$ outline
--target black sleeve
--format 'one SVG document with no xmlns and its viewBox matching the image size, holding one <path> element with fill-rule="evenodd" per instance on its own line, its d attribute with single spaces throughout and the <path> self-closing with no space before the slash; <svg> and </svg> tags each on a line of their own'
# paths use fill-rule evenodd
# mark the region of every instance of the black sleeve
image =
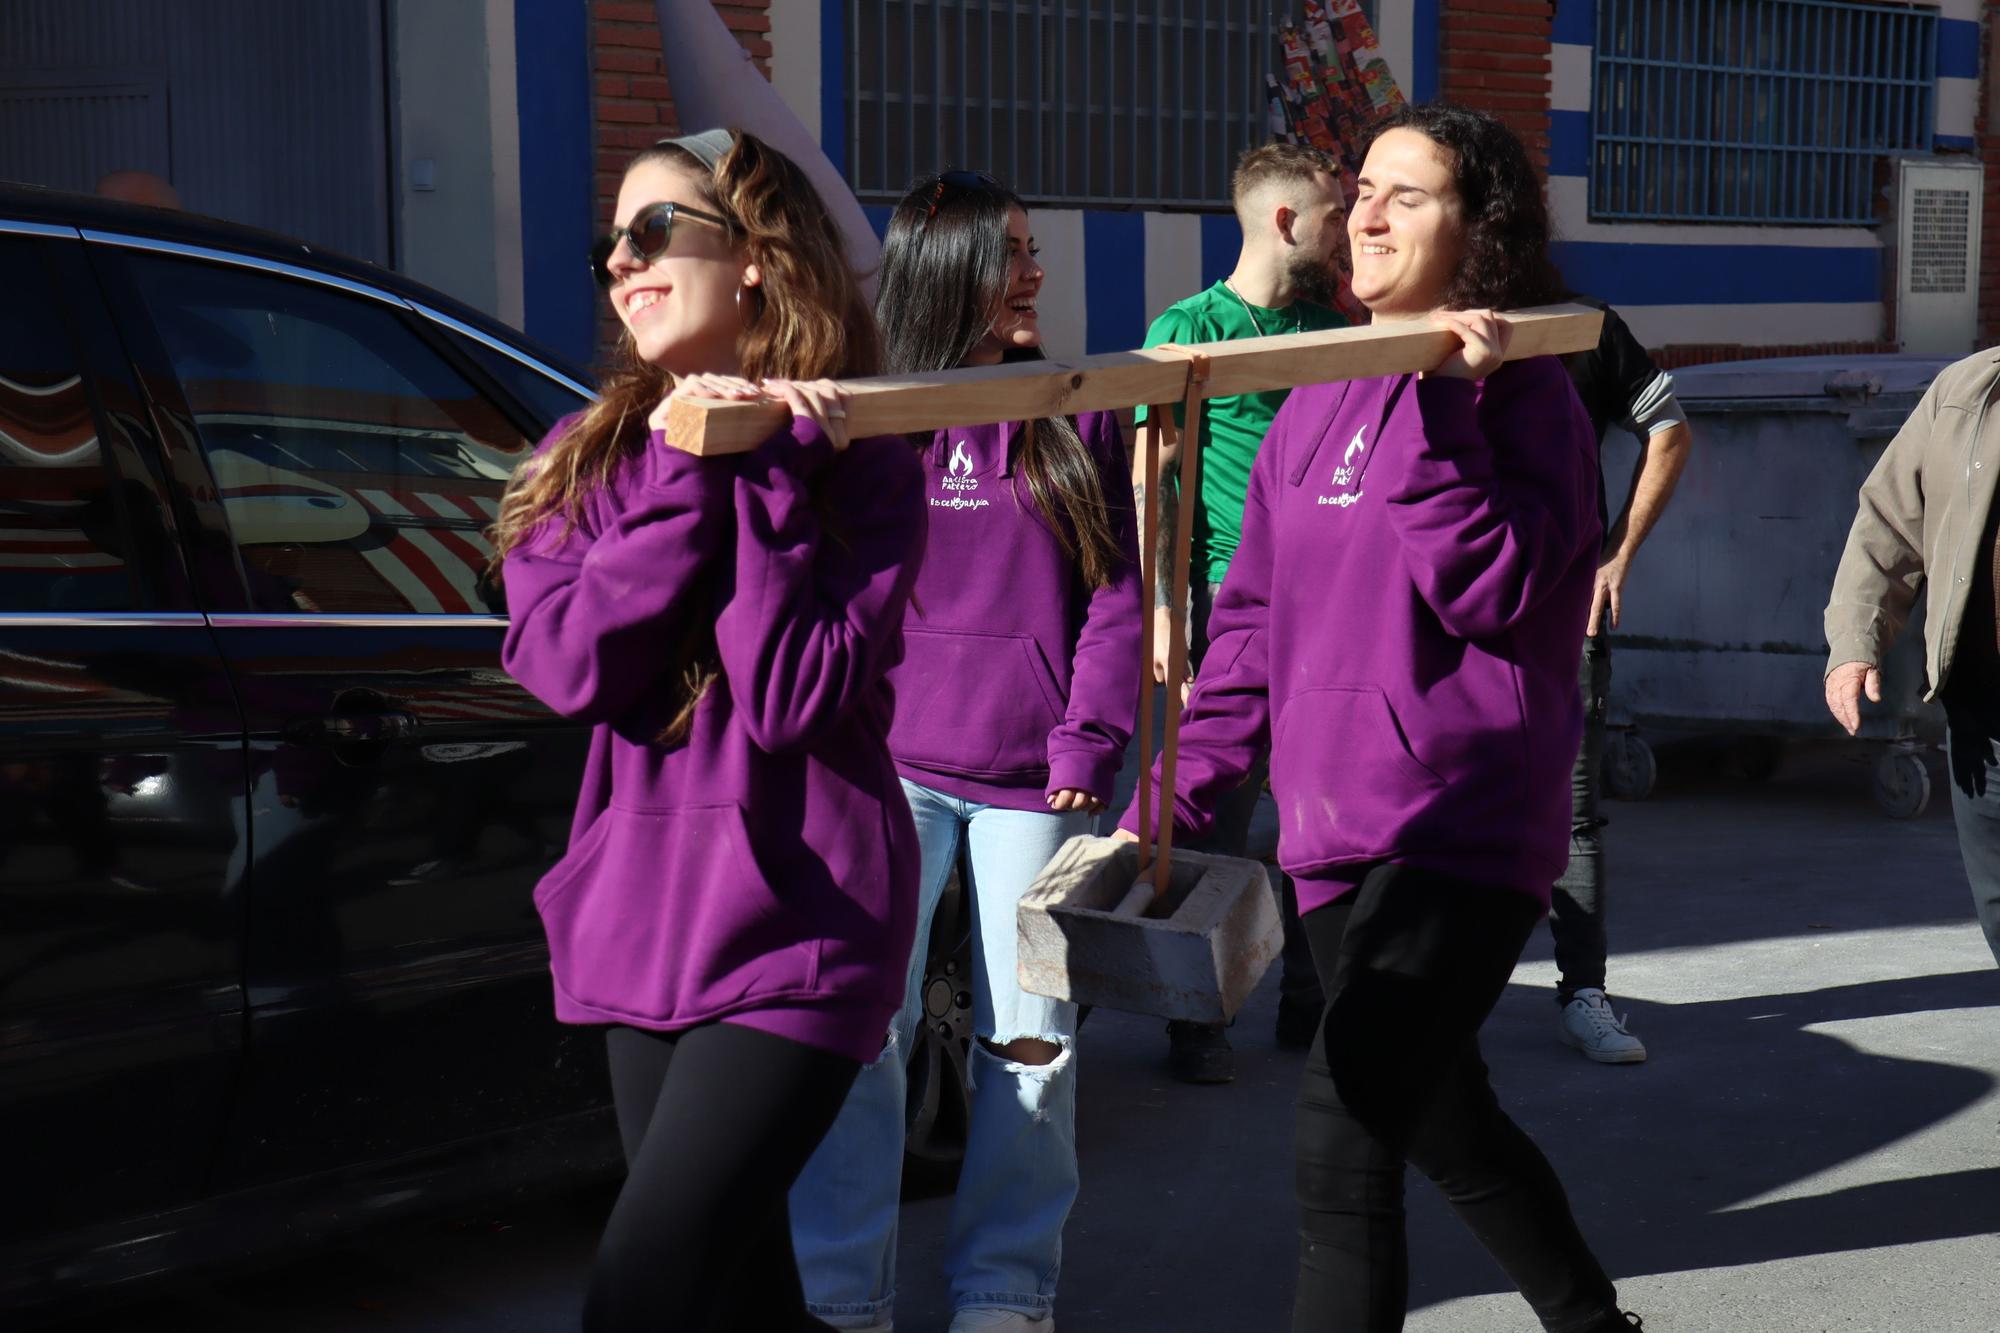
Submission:
<svg viewBox="0 0 2000 1333">
<path fill-rule="evenodd" d="M 1616 311 L 1607 307 L 1598 352 L 1606 366 L 1606 395 L 1613 405 L 1610 420 L 1630 416 L 1634 403 L 1659 374 L 1659 369 Z"/>
<path fill-rule="evenodd" d="M 1610 423 L 1629 416 L 1634 402 L 1659 374 L 1658 367 L 1615 310 L 1594 299 L 1583 298 L 1583 302 L 1603 310 L 1604 320 L 1599 343 L 1593 351 L 1569 358 L 1565 362 L 1600 441 Z"/>
</svg>

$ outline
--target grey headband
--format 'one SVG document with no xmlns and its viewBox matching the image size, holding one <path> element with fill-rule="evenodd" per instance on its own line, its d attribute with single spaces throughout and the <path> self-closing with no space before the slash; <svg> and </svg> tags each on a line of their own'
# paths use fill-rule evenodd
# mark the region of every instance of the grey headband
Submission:
<svg viewBox="0 0 2000 1333">
<path fill-rule="evenodd" d="M 655 147 L 671 146 L 681 149 L 696 158 L 704 167 L 713 172 L 721 158 L 734 146 L 734 137 L 729 129 L 715 128 L 692 135 L 655 141 Z"/>
</svg>

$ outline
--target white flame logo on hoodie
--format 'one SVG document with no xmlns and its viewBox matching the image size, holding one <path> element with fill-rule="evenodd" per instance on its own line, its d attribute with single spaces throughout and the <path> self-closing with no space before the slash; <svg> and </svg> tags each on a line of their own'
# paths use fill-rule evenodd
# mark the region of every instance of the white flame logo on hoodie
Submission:
<svg viewBox="0 0 2000 1333">
<path fill-rule="evenodd" d="M 1366 450 L 1367 446 L 1365 439 L 1366 426 L 1362 426 L 1346 448 L 1340 465 L 1334 471 L 1332 485 L 1339 487 L 1352 486 L 1357 479 L 1356 456 Z"/>
<path fill-rule="evenodd" d="M 1346 448 L 1341 463 L 1333 472 L 1332 485 L 1336 487 L 1351 487 L 1357 483 L 1359 470 L 1355 463 L 1356 457 L 1368 448 L 1365 438 L 1366 427 L 1362 426 Z M 1359 489 L 1332 496 L 1323 495 L 1318 498 L 1318 504 L 1347 508 L 1358 502 L 1363 497 Z"/>
<path fill-rule="evenodd" d="M 947 466 L 947 476 L 941 483 L 946 490 L 967 491 L 976 489 L 980 483 L 973 477 L 974 463 L 968 448 L 968 442 L 962 439 L 955 444 Z"/>
</svg>

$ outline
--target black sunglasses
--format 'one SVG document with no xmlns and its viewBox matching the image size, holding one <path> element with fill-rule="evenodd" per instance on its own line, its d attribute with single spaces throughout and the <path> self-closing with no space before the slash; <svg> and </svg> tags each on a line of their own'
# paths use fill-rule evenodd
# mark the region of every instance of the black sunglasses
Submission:
<svg viewBox="0 0 2000 1333">
<path fill-rule="evenodd" d="M 982 171 L 954 170 L 941 173 L 936 180 L 925 221 L 935 216 L 947 188 L 972 190 L 984 188 L 1005 189 L 996 178 Z"/>
<path fill-rule="evenodd" d="M 728 223 L 723 217 L 672 201 L 646 205 L 635 214 L 629 226 L 613 228 L 593 244 L 590 258 L 593 275 L 600 286 L 608 289 L 613 280 L 608 265 L 620 242 L 625 240 L 642 261 L 649 263 L 658 259 L 667 251 L 677 216 L 691 218 L 728 230 Z"/>
</svg>

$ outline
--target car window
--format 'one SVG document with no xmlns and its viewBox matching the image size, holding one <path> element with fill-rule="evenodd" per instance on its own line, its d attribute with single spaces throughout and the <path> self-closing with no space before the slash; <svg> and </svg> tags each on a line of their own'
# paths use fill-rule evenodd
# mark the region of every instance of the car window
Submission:
<svg viewBox="0 0 2000 1333">
<path fill-rule="evenodd" d="M 31 238 L 0 238 L 0 391 L 0 611 L 61 612 L 133 610 L 140 604 L 125 554 L 132 550 L 126 507 L 103 449 L 73 341 L 63 321 L 62 305 Z"/>
<path fill-rule="evenodd" d="M 586 408 L 590 400 L 561 382 L 471 337 L 446 328 L 445 336 L 521 402 L 538 418 L 550 426 L 563 417 Z"/>
<path fill-rule="evenodd" d="M 532 447 L 506 417 L 404 323 L 403 313 L 387 304 L 279 275 L 144 255 L 132 264 L 135 277 L 185 393 L 260 609 L 330 613 L 467 614 L 498 610 L 498 594 L 484 573 L 491 551 L 485 535 L 510 474 Z"/>
</svg>

